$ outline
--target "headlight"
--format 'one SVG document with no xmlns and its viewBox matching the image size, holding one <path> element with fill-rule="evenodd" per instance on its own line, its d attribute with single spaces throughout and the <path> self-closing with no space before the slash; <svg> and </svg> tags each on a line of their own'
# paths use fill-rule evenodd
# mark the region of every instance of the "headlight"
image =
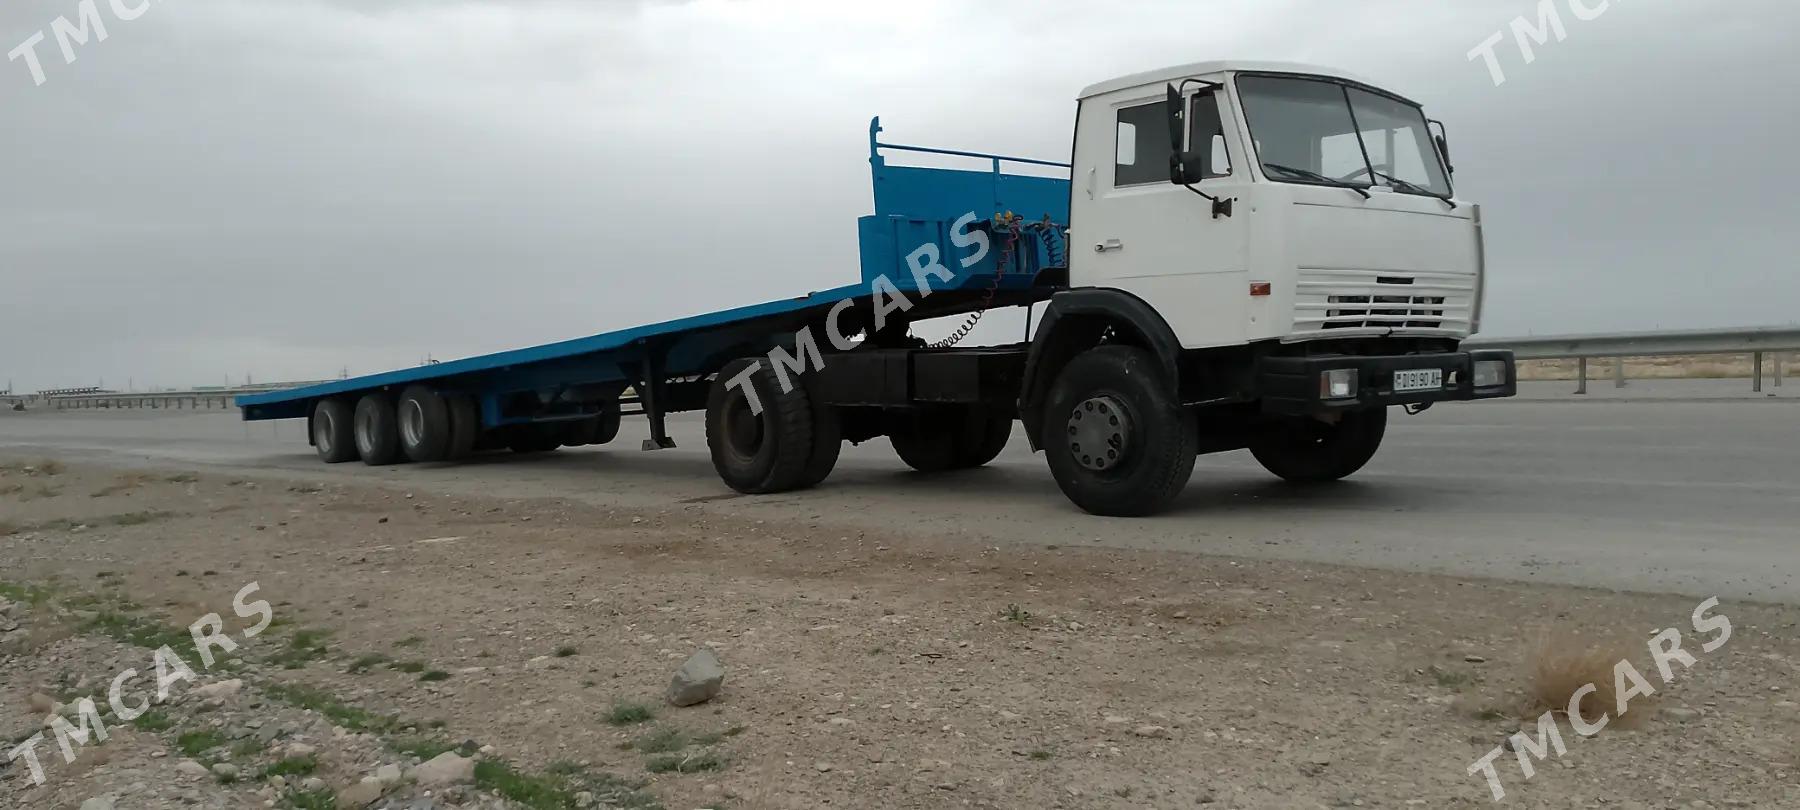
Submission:
<svg viewBox="0 0 1800 810">
<path fill-rule="evenodd" d="M 1474 362 L 1473 377 L 1473 385 L 1477 388 L 1485 388 L 1503 385 L 1507 382 L 1507 363 L 1502 360 L 1482 360 Z"/>
<path fill-rule="evenodd" d="M 1358 387 L 1358 370 L 1353 369 L 1335 369 L 1322 372 L 1320 376 L 1320 397 L 1327 400 L 1344 399 L 1357 397 Z"/>
</svg>

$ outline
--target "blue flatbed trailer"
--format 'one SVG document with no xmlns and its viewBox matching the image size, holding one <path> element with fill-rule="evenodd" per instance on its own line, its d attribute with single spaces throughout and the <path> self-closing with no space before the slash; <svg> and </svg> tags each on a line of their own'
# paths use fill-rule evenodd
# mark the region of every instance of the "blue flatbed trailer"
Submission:
<svg viewBox="0 0 1800 810">
<path fill-rule="evenodd" d="M 1070 183 L 1065 178 L 1003 172 L 1009 164 L 1033 166 L 1039 171 L 1068 170 L 1068 164 L 1002 155 L 882 143 L 878 117 L 868 128 L 875 213 L 859 219 L 861 282 L 824 291 L 537 346 L 237 398 L 245 421 L 304 418 L 317 423 L 322 402 L 357 403 L 372 396 L 396 397 L 422 386 L 449 400 L 452 421 L 461 402 L 478 422 L 475 441 L 463 438 L 461 452 L 510 444 L 516 450 L 554 449 L 558 442 L 544 428 L 596 420 L 611 421 L 599 431 L 606 440 L 617 430 L 618 398 L 628 387 L 636 391 L 640 411 L 651 423 L 645 449 L 673 446 L 662 424 L 666 413 L 704 408 L 708 383 L 731 360 L 764 354 L 777 345 L 792 349 L 797 331 L 822 324 L 835 308 L 844 308 L 843 323 L 863 326 L 865 347 L 918 348 L 904 337 L 906 322 L 1038 303 L 1065 286 Z M 889 165 L 887 153 L 946 155 L 989 162 L 987 171 Z M 907 256 L 929 244 L 953 278 L 928 281 L 922 292 Z M 897 332 L 876 335 L 871 323 L 877 305 L 891 305 L 896 291 L 909 299 Z M 976 230 L 989 234 L 988 249 L 971 246 L 966 236 Z M 979 361 L 993 352 L 955 350 Z M 323 437 L 316 423 L 307 432 L 316 446 Z M 408 430 L 403 414 L 399 432 Z"/>
<path fill-rule="evenodd" d="M 1067 498 L 1090 514 L 1151 515 L 1175 501 L 1201 454 L 1247 450 L 1272 474 L 1304 485 L 1339 480 L 1361 469 L 1382 445 L 1392 408 L 1415 414 L 1438 403 L 1512 397 L 1517 383 L 1511 352 L 1460 348 L 1480 320 L 1485 258 L 1479 206 L 1461 204 L 1450 194 L 1448 144 L 1415 103 L 1328 68 L 1261 63 L 1202 63 L 1129 76 L 1090 87 L 1079 97 L 1070 164 L 881 142 L 879 118 L 868 129 L 874 212 L 858 220 L 860 282 L 825 291 L 546 345 L 240 398 L 245 420 L 307 418 L 309 439 L 324 462 L 437 462 L 503 446 L 521 454 L 611 442 L 627 414 L 647 417 L 646 450 L 667 447 L 666 414 L 704 409 L 706 442 L 715 472 L 739 493 L 773 493 L 809 488 L 829 476 L 843 445 L 885 436 L 902 462 L 924 473 L 973 468 L 997 458 L 1018 422 Z M 988 309 L 1039 305 L 1044 309 L 1021 343 L 980 348 L 955 345 Z M 1421 158 L 1405 168 L 1372 160 L 1354 111 L 1359 104 L 1385 123 L 1387 156 L 1405 139 Z M 929 345 L 910 333 L 915 322 L 960 315 L 966 320 L 948 339 Z M 889 154 L 985 161 L 985 170 L 890 165 Z M 1324 173 L 1327 154 L 1356 158 L 1343 175 Z M 1094 249 L 1070 255 L 1069 228 L 1078 214 L 1083 244 Z M 1271 123 L 1251 139 L 1245 116 Z M 1265 145 L 1279 162 L 1257 162 Z"/>
</svg>

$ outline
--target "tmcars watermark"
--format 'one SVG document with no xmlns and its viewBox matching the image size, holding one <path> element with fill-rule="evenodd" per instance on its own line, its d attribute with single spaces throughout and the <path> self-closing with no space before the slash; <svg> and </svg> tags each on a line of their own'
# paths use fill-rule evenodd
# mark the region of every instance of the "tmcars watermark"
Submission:
<svg viewBox="0 0 1800 810">
<path fill-rule="evenodd" d="M 810 325 L 795 332 L 793 353 L 780 344 L 768 352 L 767 358 L 783 394 L 792 392 L 794 383 L 790 375 L 824 368 L 824 358 L 817 337 Z M 927 242 L 907 255 L 906 261 L 920 300 L 934 293 L 931 279 L 946 285 L 955 281 L 955 274 L 944 265 L 938 244 Z M 872 333 L 882 331 L 890 316 L 910 310 L 916 304 L 884 273 L 870 283 L 873 313 Z M 960 266 L 966 270 L 987 257 L 991 243 L 985 230 L 972 227 L 979 217 L 973 212 L 968 212 L 954 221 L 949 233 L 952 244 L 959 248 L 977 248 L 974 252 L 960 260 Z M 828 342 L 839 351 L 848 351 L 856 345 L 852 335 L 845 335 L 839 326 L 842 314 L 856 304 L 855 299 L 844 299 L 831 308 L 824 321 Z M 760 370 L 761 362 L 751 364 L 726 381 L 727 388 L 739 389 L 752 413 L 760 415 L 763 409 L 759 395 L 751 382 Z"/>
<path fill-rule="evenodd" d="M 43 63 L 37 48 L 53 35 L 66 64 L 72 64 L 77 60 L 76 45 L 86 46 L 91 40 L 96 43 L 105 41 L 108 37 L 106 18 L 101 12 L 101 0 L 80 0 L 74 11 L 75 21 L 71 22 L 67 15 L 59 16 L 49 24 L 49 36 L 43 28 L 35 32 L 7 53 L 9 62 L 23 61 L 37 86 L 42 86 L 47 80 Z M 153 0 L 104 0 L 113 17 L 120 21 L 131 21 L 139 18 L 150 9 Z"/>
<path fill-rule="evenodd" d="M 155 677 L 154 697 L 140 697 L 133 706 L 125 701 L 127 684 L 140 674 L 136 668 L 127 668 L 112 678 L 108 692 L 108 703 L 117 722 L 130 723 L 148 711 L 151 705 L 167 701 L 175 684 L 184 681 L 194 682 L 199 678 L 180 653 L 166 644 L 154 651 L 151 662 Z M 55 713 L 46 718 L 45 725 L 59 749 L 65 764 L 73 764 L 77 757 L 76 747 L 88 745 L 91 738 L 103 743 L 109 737 L 99 710 L 91 697 L 83 697 L 69 708 L 74 721 Z M 194 654 L 208 671 L 215 665 L 214 648 L 229 654 L 240 646 L 223 630 L 223 622 L 219 613 L 208 613 L 189 625 L 188 630 L 194 645 Z M 258 582 L 250 582 L 233 596 L 233 612 L 241 619 L 257 618 L 257 623 L 243 629 L 244 639 L 254 638 L 269 627 L 274 617 L 270 603 L 261 599 L 246 601 L 260 590 Z M 36 748 L 46 742 L 45 731 L 38 731 L 8 751 L 8 762 L 25 761 L 29 778 L 34 786 L 43 785 L 47 779 Z"/>
<path fill-rule="evenodd" d="M 1582 737 L 1593 737 L 1614 719 L 1626 715 L 1632 698 L 1653 696 L 1656 690 L 1629 660 L 1619 660 L 1612 668 L 1615 703 L 1610 712 L 1601 712 L 1596 719 L 1590 719 L 1593 708 L 1590 701 L 1588 716 L 1583 713 L 1583 700 L 1599 692 L 1601 687 L 1591 682 L 1582 685 L 1571 694 L 1567 706 L 1548 710 L 1538 717 L 1534 737 L 1521 730 L 1468 766 L 1468 775 L 1482 774 L 1495 802 L 1502 801 L 1507 796 L 1494 762 L 1511 749 L 1523 778 L 1529 780 L 1536 774 L 1534 760 L 1546 760 L 1553 754 L 1560 758 L 1568 751 L 1557 724 L 1556 714 L 1564 714 L 1573 730 Z M 1672 664 L 1680 664 L 1684 670 L 1692 668 L 1696 662 L 1695 656 L 1682 648 L 1682 634 L 1677 628 L 1660 629 L 1645 645 L 1665 689 L 1678 676 Z M 1725 615 L 1706 615 L 1720 603 L 1717 597 L 1710 597 L 1692 611 L 1690 618 L 1695 634 L 1713 634 L 1698 647 L 1703 653 L 1712 653 L 1728 642 L 1732 634 L 1732 624 Z"/>
<path fill-rule="evenodd" d="M 1568 34 L 1568 27 L 1560 9 L 1565 2 L 1570 14 L 1577 20 L 1587 22 L 1598 19 L 1610 9 L 1615 0 L 1539 0 L 1535 12 L 1535 21 L 1523 15 L 1514 18 L 1507 28 L 1495 32 L 1467 53 L 1467 59 L 1472 62 L 1478 59 L 1484 60 L 1494 86 L 1498 87 L 1506 82 L 1507 78 L 1496 48 L 1506 39 L 1509 29 L 1524 64 L 1533 64 L 1537 58 L 1537 48 L 1548 45 L 1553 37 L 1556 42 L 1566 41 Z"/>
</svg>

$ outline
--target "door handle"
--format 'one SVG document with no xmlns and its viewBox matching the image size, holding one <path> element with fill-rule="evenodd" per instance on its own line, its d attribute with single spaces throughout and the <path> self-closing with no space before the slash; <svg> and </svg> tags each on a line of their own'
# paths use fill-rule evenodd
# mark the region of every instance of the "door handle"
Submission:
<svg viewBox="0 0 1800 810">
<path fill-rule="evenodd" d="M 1096 252 L 1106 252 L 1114 250 L 1122 250 L 1123 246 L 1122 241 L 1118 239 L 1108 239 L 1103 242 L 1095 244 L 1094 248 Z"/>
</svg>

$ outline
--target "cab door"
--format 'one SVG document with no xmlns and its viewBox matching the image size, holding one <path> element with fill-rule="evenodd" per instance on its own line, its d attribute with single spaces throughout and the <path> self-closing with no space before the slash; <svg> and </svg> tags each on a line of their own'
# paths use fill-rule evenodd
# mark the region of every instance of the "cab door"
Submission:
<svg viewBox="0 0 1800 810">
<path fill-rule="evenodd" d="M 1080 111 L 1072 206 L 1071 281 L 1074 285 L 1113 288 L 1132 293 L 1160 312 L 1185 348 L 1240 344 L 1245 340 L 1244 313 L 1247 290 L 1247 206 L 1235 202 L 1230 216 L 1214 216 L 1213 202 L 1170 180 L 1170 148 L 1165 88 L 1159 84 L 1085 99 Z M 1238 143 L 1235 117 L 1224 87 L 1196 89 L 1183 97 L 1185 142 L 1206 159 L 1206 178 L 1195 188 L 1222 199 L 1240 197 L 1249 180 L 1248 160 Z"/>
</svg>

